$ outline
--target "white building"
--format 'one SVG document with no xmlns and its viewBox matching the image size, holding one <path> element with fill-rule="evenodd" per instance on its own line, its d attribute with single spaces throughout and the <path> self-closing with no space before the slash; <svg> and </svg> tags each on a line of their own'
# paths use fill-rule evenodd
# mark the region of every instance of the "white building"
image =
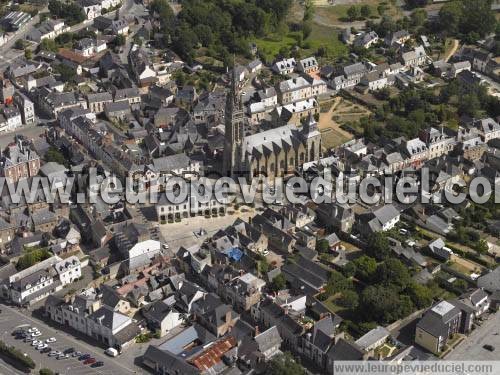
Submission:
<svg viewBox="0 0 500 375">
<path fill-rule="evenodd" d="M 63 288 L 63 286 L 71 283 L 81 276 L 81 272 L 80 261 L 75 257 L 71 257 L 66 260 L 63 260 L 57 256 L 53 256 L 36 264 L 13 275 L 3 282 L 2 287 L 2 295 L 18 305 L 23 305 L 30 304 L 43 299 Z"/>
<path fill-rule="evenodd" d="M 35 123 L 36 119 L 34 104 L 29 98 L 17 90 L 14 96 L 14 102 L 17 106 L 20 112 L 21 116 L 22 122 L 27 125 Z"/>
<path fill-rule="evenodd" d="M 69 284 L 77 280 L 82 276 L 81 271 L 81 265 L 79 260 L 76 256 L 72 256 L 61 261 L 56 263 L 54 267 L 59 276 L 59 278 L 63 286 L 64 285 Z"/>
<path fill-rule="evenodd" d="M 287 75 L 293 72 L 294 71 L 297 64 L 294 58 L 288 58 L 290 59 L 285 59 L 278 61 L 273 64 L 272 69 L 275 73 L 283 75 Z"/>
</svg>

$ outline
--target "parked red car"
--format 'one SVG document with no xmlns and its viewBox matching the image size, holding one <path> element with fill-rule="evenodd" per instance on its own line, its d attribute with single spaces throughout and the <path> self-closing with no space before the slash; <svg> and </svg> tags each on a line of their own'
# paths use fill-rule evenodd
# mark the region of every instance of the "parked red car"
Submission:
<svg viewBox="0 0 500 375">
<path fill-rule="evenodd" d="M 89 358 L 83 362 L 83 364 L 88 365 L 90 365 L 96 362 L 96 359 L 94 358 Z"/>
</svg>

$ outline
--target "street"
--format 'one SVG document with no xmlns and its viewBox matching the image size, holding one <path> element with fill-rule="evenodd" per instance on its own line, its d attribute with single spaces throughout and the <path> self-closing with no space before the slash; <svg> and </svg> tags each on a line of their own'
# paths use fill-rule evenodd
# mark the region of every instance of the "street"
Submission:
<svg viewBox="0 0 500 375">
<path fill-rule="evenodd" d="M 113 375 L 124 374 L 143 373 L 144 371 L 134 366 L 133 363 L 127 364 L 122 364 L 119 357 L 113 358 L 109 357 L 104 354 L 104 349 L 89 344 L 84 341 L 62 331 L 55 329 L 36 318 L 27 315 L 30 311 L 24 310 L 21 313 L 17 308 L 1 305 L 0 322 L 0 339 L 9 345 L 12 345 L 26 353 L 37 364 L 36 373 L 42 368 L 48 368 L 62 375 L 79 375 L 94 374 Z M 41 331 L 42 335 L 40 339 L 45 340 L 51 337 L 55 337 L 58 341 L 49 345 L 52 349 L 62 351 L 71 347 L 83 353 L 88 353 L 98 361 L 104 362 L 104 366 L 99 368 L 92 368 L 73 357 L 66 359 L 58 360 L 45 354 L 41 354 L 29 343 L 24 343 L 23 340 L 17 340 L 11 334 L 15 328 L 33 326 L 35 326 Z M 20 373 L 0 360 L 0 374 L 15 374 Z"/>
<path fill-rule="evenodd" d="M 478 327 L 455 348 L 445 359 L 448 360 L 472 360 L 476 361 L 487 360 L 499 360 L 500 344 L 500 311 L 486 318 L 482 325 Z M 493 351 L 489 351 L 483 348 L 484 345 L 491 345 L 496 349 Z"/>
</svg>

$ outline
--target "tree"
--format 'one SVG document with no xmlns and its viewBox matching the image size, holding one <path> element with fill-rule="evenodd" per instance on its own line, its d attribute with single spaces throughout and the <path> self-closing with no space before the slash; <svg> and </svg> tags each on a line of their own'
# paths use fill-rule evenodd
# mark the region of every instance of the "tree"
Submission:
<svg viewBox="0 0 500 375">
<path fill-rule="evenodd" d="M 270 361 L 269 366 L 266 372 L 267 375 L 306 375 L 306 371 L 300 364 L 295 361 L 293 357 L 289 352 L 285 352 L 285 353 L 274 356 L 272 360 Z"/>
<path fill-rule="evenodd" d="M 269 270 L 269 263 L 268 263 L 266 258 L 264 257 L 262 257 L 260 261 L 258 263 L 259 273 L 262 275 L 266 275 Z"/>
<path fill-rule="evenodd" d="M 76 71 L 67 65 L 60 63 L 62 64 L 60 64 L 56 66 L 56 71 L 60 74 L 62 82 L 72 82 L 76 75 Z"/>
<path fill-rule="evenodd" d="M 114 44 L 117 46 L 124 46 L 126 42 L 126 37 L 124 35 L 120 34 L 116 36 L 114 40 Z"/>
<path fill-rule="evenodd" d="M 352 21 L 356 20 L 359 16 L 359 11 L 357 7 L 353 5 L 354 6 L 349 7 L 347 11 L 347 15 L 349 20 Z"/>
<path fill-rule="evenodd" d="M 39 370 L 39 375 L 54 375 L 54 372 L 51 370 L 47 368 L 43 368 Z"/>
<path fill-rule="evenodd" d="M 374 280 L 377 272 L 377 263 L 375 259 L 368 256 L 364 255 L 352 261 L 356 268 L 356 276 L 360 279 L 368 283 Z"/>
<path fill-rule="evenodd" d="M 25 44 L 23 40 L 22 39 L 18 39 L 14 44 L 14 48 L 15 48 L 19 50 L 25 49 L 24 48 Z"/>
<path fill-rule="evenodd" d="M 427 307 L 431 305 L 432 301 L 432 294 L 431 290 L 427 287 L 416 283 L 411 283 L 408 289 L 408 293 L 412 301 L 415 305 L 419 309 Z"/>
<path fill-rule="evenodd" d="M 367 254 L 378 260 L 383 260 L 387 258 L 390 254 L 389 242 L 386 236 L 383 232 L 375 232 L 369 236 L 368 241 L 367 240 L 368 245 L 366 251 Z"/>
<path fill-rule="evenodd" d="M 328 252 L 330 248 L 328 240 L 324 239 L 321 239 L 317 241 L 316 246 L 316 251 L 318 251 L 320 253 L 324 253 Z"/>
<path fill-rule="evenodd" d="M 441 30 L 445 31 L 450 34 L 454 35 L 458 33 L 463 11 L 460 2 L 455 1 L 445 3 L 439 12 L 439 26 Z"/>
<path fill-rule="evenodd" d="M 47 248 L 37 248 L 39 247 L 28 250 L 30 251 L 19 258 L 16 267 L 19 271 L 30 267 L 38 263 L 43 260 L 50 258 L 52 255 Z"/>
<path fill-rule="evenodd" d="M 494 31 L 496 26 L 496 21 L 495 16 L 491 9 L 491 0 L 463 0 L 463 10 L 460 25 L 460 29 L 461 33 L 466 34 L 473 32 L 477 33 L 480 38 Z"/>
<path fill-rule="evenodd" d="M 280 273 L 272 279 L 271 285 L 271 289 L 276 292 L 285 289 L 286 285 L 286 279 L 283 273 Z"/>
<path fill-rule="evenodd" d="M 360 9 L 360 13 L 361 17 L 365 18 L 365 19 L 370 17 L 371 15 L 371 9 L 369 5 L 365 4 L 363 5 L 362 5 Z"/>
<path fill-rule="evenodd" d="M 475 243 L 474 249 L 480 254 L 486 254 L 489 250 L 489 246 L 486 240 L 482 239 Z"/>
<path fill-rule="evenodd" d="M 349 289 L 352 289 L 353 285 L 351 280 L 347 278 L 339 272 L 334 269 L 331 274 L 325 289 L 325 293 L 330 296 L 335 294 L 339 292 L 342 292 Z"/>
<path fill-rule="evenodd" d="M 413 309 L 413 305 L 409 296 L 403 295 L 399 296 L 399 291 L 389 286 L 381 285 L 375 285 L 373 286 L 369 286 L 363 290 L 360 300 L 360 310 L 368 321 L 374 320 L 383 323 L 389 323 L 408 315 Z"/>
<path fill-rule="evenodd" d="M 24 53 L 25 58 L 29 60 L 30 59 L 33 57 L 33 53 L 32 53 L 31 49 L 27 48 L 25 48 Z"/>
<path fill-rule="evenodd" d="M 377 274 L 380 281 L 386 285 L 390 284 L 398 287 L 402 289 L 406 288 L 411 282 L 411 277 L 409 273 L 408 269 L 399 259 L 390 258 L 381 263 L 377 268 Z"/>
<path fill-rule="evenodd" d="M 65 165 L 63 164 L 67 163 L 67 160 L 63 154 L 56 148 L 52 146 L 47 150 L 47 151 L 45 155 L 45 160 L 48 162 L 54 162 Z"/>
<path fill-rule="evenodd" d="M 412 26 L 417 27 L 423 26 L 427 19 L 427 12 L 423 9 L 415 9 L 417 10 L 413 11 L 410 17 Z"/>
<path fill-rule="evenodd" d="M 345 277 L 350 277 L 355 276 L 358 271 L 357 270 L 356 264 L 352 261 L 348 263 L 343 267 L 342 272 L 343 273 Z"/>
<path fill-rule="evenodd" d="M 343 290 L 341 297 L 337 300 L 339 304 L 340 305 L 347 308 L 352 310 L 357 308 L 359 304 L 359 297 L 357 293 L 355 291 L 351 290 L 345 290 L 344 292 Z"/>
<path fill-rule="evenodd" d="M 56 44 L 55 40 L 47 38 L 42 40 L 39 46 L 40 50 L 44 51 L 57 52 L 58 50 L 57 44 Z"/>
</svg>

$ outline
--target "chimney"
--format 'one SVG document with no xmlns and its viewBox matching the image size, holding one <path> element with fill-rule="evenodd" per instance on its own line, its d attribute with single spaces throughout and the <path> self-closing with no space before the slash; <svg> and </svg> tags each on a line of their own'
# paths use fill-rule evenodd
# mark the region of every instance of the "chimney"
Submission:
<svg viewBox="0 0 500 375">
<path fill-rule="evenodd" d="M 254 337 L 255 337 L 260 334 L 259 327 L 257 324 L 254 328 Z"/>
</svg>

